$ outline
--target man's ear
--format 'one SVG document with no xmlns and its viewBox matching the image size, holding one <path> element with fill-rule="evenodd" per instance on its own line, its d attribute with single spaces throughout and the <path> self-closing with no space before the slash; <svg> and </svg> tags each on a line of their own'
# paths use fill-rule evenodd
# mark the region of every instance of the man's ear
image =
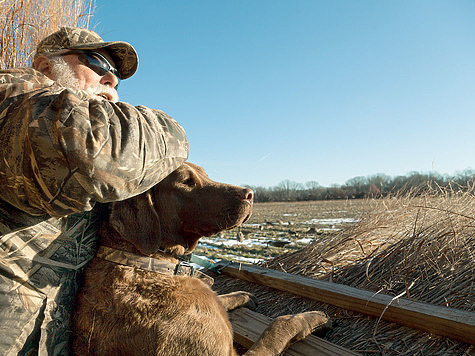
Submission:
<svg viewBox="0 0 475 356">
<path fill-rule="evenodd" d="M 138 250 L 147 255 L 154 253 L 160 248 L 161 238 L 160 218 L 155 208 L 149 191 L 135 197 L 113 203 L 109 221 L 112 227 L 120 234 L 123 239 L 132 243 Z"/>
<path fill-rule="evenodd" d="M 33 68 L 37 70 L 43 74 L 51 78 L 51 67 L 52 69 L 51 61 L 46 56 L 40 55 L 35 59 L 34 63 Z"/>
</svg>

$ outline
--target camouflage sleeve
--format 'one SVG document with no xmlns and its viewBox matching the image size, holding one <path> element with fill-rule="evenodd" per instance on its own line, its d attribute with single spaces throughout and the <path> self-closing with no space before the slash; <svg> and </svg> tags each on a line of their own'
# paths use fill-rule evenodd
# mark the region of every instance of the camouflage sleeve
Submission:
<svg viewBox="0 0 475 356">
<path fill-rule="evenodd" d="M 86 92 L 60 87 L 40 73 L 32 69 L 0 70 L 0 158 L 0 198 L 29 214 L 36 215 L 45 213 L 57 217 L 91 209 L 95 202 L 107 202 L 124 199 L 143 192 L 161 180 L 185 161 L 188 154 L 188 142 L 184 131 L 178 123 L 162 112 L 141 106 L 135 107 L 125 103 L 114 103 L 89 97 Z"/>
</svg>

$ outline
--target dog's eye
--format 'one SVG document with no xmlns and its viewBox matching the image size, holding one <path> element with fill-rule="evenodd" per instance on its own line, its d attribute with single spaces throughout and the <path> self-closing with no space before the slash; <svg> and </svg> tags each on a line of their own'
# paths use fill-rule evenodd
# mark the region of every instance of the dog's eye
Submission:
<svg viewBox="0 0 475 356">
<path fill-rule="evenodd" d="M 185 185 L 186 185 L 190 187 L 191 187 L 195 186 L 195 182 L 193 178 L 191 177 L 188 178 L 181 183 Z"/>
</svg>

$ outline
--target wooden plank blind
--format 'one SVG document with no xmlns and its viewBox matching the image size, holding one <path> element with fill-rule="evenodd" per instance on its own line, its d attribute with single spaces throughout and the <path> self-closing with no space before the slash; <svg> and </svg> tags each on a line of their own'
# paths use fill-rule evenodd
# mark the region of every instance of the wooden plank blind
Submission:
<svg viewBox="0 0 475 356">
<path fill-rule="evenodd" d="M 245 308 L 240 308 L 230 312 L 230 320 L 232 324 L 234 335 L 234 340 L 239 344 L 249 349 L 257 340 L 267 327 L 272 323 L 273 319 Z M 313 335 L 309 335 L 304 339 L 290 346 L 283 354 L 287 356 L 332 356 L 336 355 L 343 356 L 355 356 L 359 354 Z"/>
<path fill-rule="evenodd" d="M 401 298 L 394 300 L 392 296 L 381 294 L 376 294 L 372 292 L 348 286 L 295 275 L 255 266 L 236 263 L 222 265 L 221 273 L 237 278 L 260 284 L 333 305 L 346 309 L 366 314 L 416 329 L 459 340 L 466 343 L 475 344 L 475 313 L 456 309 L 417 302 Z"/>
</svg>

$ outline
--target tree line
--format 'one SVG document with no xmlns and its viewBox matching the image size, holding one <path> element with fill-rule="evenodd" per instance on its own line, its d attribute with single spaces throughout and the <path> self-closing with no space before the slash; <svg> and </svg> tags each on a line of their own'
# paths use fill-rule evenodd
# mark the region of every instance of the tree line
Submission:
<svg viewBox="0 0 475 356">
<path fill-rule="evenodd" d="M 427 173 L 412 172 L 406 175 L 402 176 L 391 177 L 384 174 L 378 174 L 370 176 L 360 176 L 352 178 L 341 185 L 334 184 L 329 187 L 320 186 L 317 181 L 311 181 L 304 183 L 300 183 L 289 180 L 285 180 L 273 187 L 252 186 L 245 185 L 255 191 L 255 202 L 301 201 L 318 200 L 353 199 L 372 198 L 384 197 L 388 195 L 403 194 L 409 192 L 418 194 L 435 187 L 445 188 L 449 187 L 454 191 L 465 190 L 471 187 L 475 184 L 475 170 L 470 169 L 458 173 L 454 176 L 442 175 L 435 172 Z"/>
</svg>

